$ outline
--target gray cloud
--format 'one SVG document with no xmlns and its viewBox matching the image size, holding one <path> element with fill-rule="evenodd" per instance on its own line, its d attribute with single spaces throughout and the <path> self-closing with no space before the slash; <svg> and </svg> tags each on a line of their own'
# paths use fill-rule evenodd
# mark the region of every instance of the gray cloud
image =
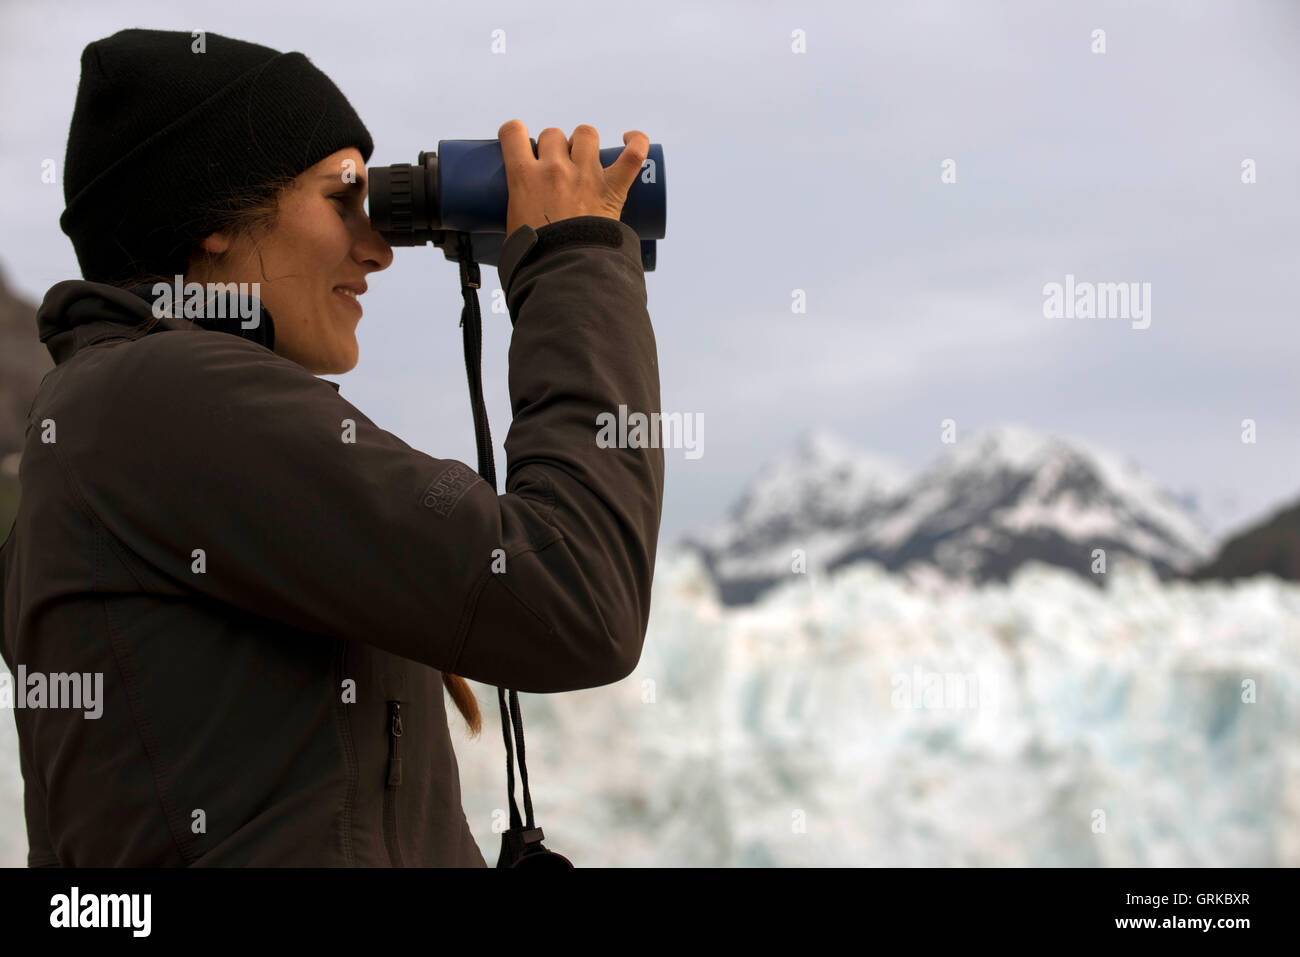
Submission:
<svg viewBox="0 0 1300 957">
<path fill-rule="evenodd" d="M 626 128 L 642 128 L 665 147 L 670 214 L 656 272 L 646 276 L 667 409 L 705 414 L 705 457 L 669 451 L 664 539 L 717 515 L 761 463 L 814 423 L 921 467 L 939 452 L 939 419 L 956 417 L 960 434 L 1007 420 L 1078 435 L 1135 458 L 1178 491 L 1196 490 L 1224 529 L 1297 494 L 1300 440 L 1294 381 L 1300 358 L 1291 282 L 1300 249 L 1300 143 L 1294 98 L 1300 15 L 1284 2 L 1146 4 L 930 3 L 854 7 L 842 4 L 666 4 L 653 8 L 505 3 L 484 9 L 409 3 L 315 5 L 310 18 L 251 2 L 148 8 L 138 3 L 6 4 L 0 14 L 0 174 L 4 179 L 0 261 L 29 297 L 78 272 L 70 244 L 58 229 L 62 187 L 40 184 L 40 160 L 62 158 L 83 45 L 126 26 L 209 30 L 308 54 L 348 95 L 376 137 L 376 163 L 409 161 L 442 138 L 489 138 L 512 116 L 531 129 L 592 123 L 613 146 Z M 406 249 L 370 284 L 358 370 L 340 379 L 345 394 L 378 422 L 429 453 L 475 462 L 459 335 L 456 271 L 438 252 Z M 1084 280 L 1152 282 L 1152 328 L 1140 331 L 1118 321 L 1044 319 L 1041 286 L 1069 272 Z M 509 409 L 504 376 L 509 321 L 485 314 L 485 382 L 501 474 Z M 1243 417 L 1259 421 L 1259 445 L 1243 446 L 1237 436 Z M 1239 182 L 1241 160 L 1257 160 L 1258 184 Z M 506 30 L 508 54 L 490 54 L 491 30 Z M 790 313 L 791 290 L 807 291 L 808 313 Z M 1106 30 L 1107 53 L 1088 52 L 1092 29 Z M 793 29 L 807 30 L 808 53 L 789 52 Z M 940 183 L 940 162 L 957 161 L 957 184 Z"/>
</svg>

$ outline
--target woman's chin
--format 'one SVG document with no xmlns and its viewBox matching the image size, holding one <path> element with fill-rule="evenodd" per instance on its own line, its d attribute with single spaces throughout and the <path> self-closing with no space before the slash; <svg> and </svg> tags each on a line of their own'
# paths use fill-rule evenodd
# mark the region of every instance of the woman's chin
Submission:
<svg viewBox="0 0 1300 957">
<path fill-rule="evenodd" d="M 359 358 L 359 350 L 354 340 L 348 348 L 344 349 L 338 358 L 333 374 L 343 374 L 352 371 L 357 365 Z"/>
<path fill-rule="evenodd" d="M 302 363 L 313 375 L 340 375 L 352 371 L 357 364 L 359 357 L 358 350 L 354 347 L 350 349 L 340 349 L 329 353 L 316 356 L 310 364 Z"/>
</svg>

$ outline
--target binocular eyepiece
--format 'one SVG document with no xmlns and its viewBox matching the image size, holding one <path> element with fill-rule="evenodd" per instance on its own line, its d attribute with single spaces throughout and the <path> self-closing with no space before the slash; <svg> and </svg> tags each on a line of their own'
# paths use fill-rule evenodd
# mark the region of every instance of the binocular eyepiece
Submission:
<svg viewBox="0 0 1300 957">
<path fill-rule="evenodd" d="M 465 256 L 479 264 L 496 265 L 505 236 L 509 195 L 504 160 L 499 140 L 440 140 L 436 152 L 420 152 L 416 163 L 369 167 L 369 213 L 372 225 L 392 246 L 417 246 L 431 243 L 444 249 L 447 259 L 458 260 Z M 640 239 L 644 271 L 654 271 L 655 241 L 665 236 L 666 205 L 662 145 L 652 143 L 640 174 L 630 188 L 620 219 L 634 230 Z M 623 151 L 623 146 L 598 151 L 602 168 L 612 165 Z M 536 140 L 530 140 L 536 156 Z"/>
</svg>

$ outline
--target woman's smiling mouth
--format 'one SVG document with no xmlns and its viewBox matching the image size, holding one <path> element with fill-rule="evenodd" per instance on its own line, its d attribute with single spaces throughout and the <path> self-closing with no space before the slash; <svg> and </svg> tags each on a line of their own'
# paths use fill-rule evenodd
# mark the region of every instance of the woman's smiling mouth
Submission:
<svg viewBox="0 0 1300 957">
<path fill-rule="evenodd" d="M 365 287 L 341 286 L 337 286 L 333 288 L 333 294 L 345 302 L 360 315 L 363 310 L 358 298 L 365 291 Z"/>
</svg>

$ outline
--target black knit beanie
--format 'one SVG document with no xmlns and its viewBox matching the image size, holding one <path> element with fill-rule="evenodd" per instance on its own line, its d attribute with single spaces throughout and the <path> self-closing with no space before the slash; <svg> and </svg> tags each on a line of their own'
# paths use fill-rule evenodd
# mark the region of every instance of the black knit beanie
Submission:
<svg viewBox="0 0 1300 957">
<path fill-rule="evenodd" d="M 282 176 L 295 176 L 338 150 L 355 146 L 367 163 L 374 147 L 369 133 L 339 88 L 300 52 L 288 53 L 211 33 L 196 37 L 187 32 L 128 29 L 87 45 L 82 54 L 81 77 L 72 118 L 64 168 L 65 209 L 59 225 L 71 239 L 85 280 L 114 283 L 135 277 L 185 273 L 190 249 L 214 230 L 210 209 L 235 193 Z"/>
</svg>

